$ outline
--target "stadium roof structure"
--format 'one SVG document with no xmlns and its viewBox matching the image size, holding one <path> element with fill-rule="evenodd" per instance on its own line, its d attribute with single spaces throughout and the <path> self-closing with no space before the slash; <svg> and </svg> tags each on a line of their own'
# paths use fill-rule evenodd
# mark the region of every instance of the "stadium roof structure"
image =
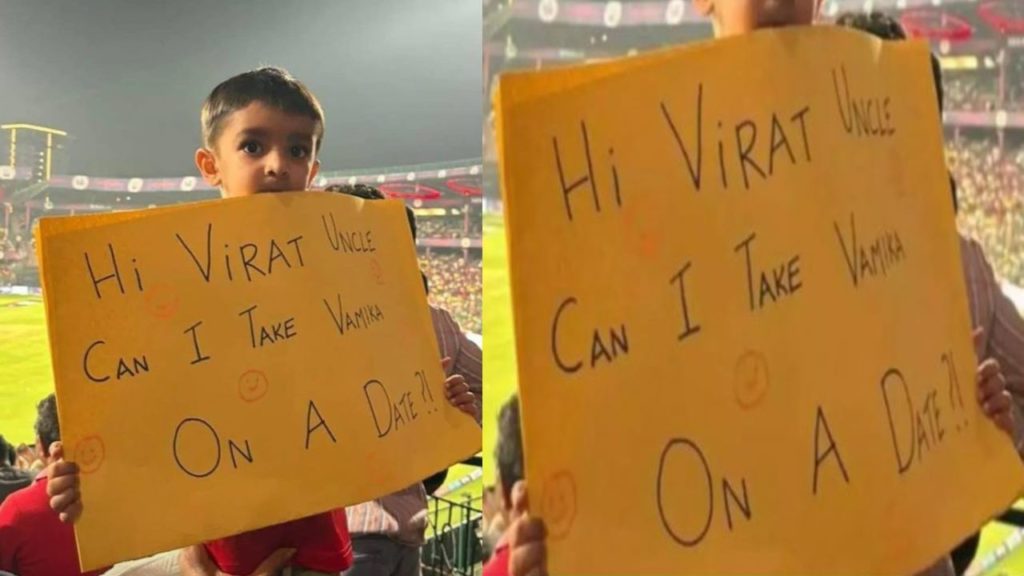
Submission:
<svg viewBox="0 0 1024 576">
<path fill-rule="evenodd" d="M 343 171 L 322 172 L 314 182 L 314 187 L 319 188 L 334 184 L 366 184 L 375 186 L 388 196 L 413 202 L 452 202 L 463 203 L 476 200 L 481 196 L 482 159 L 467 159 L 449 162 Z M 172 201 L 191 201 L 216 198 L 216 189 L 193 175 L 167 178 L 107 178 L 80 174 L 76 175 L 54 175 L 43 185 L 27 185 L 4 201 L 17 203 L 39 200 L 44 193 L 53 196 L 55 203 L 88 206 L 110 205 L 114 198 L 123 196 L 135 204 L 163 204 Z M 0 187 L 6 181 L 21 182 L 29 176 L 28 172 L 0 165 Z"/>
</svg>

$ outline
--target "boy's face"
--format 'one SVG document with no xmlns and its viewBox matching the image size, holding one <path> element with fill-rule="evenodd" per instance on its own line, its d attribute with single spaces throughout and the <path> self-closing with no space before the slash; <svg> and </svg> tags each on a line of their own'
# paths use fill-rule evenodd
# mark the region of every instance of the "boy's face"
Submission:
<svg viewBox="0 0 1024 576">
<path fill-rule="evenodd" d="M 249 196 L 257 193 L 306 190 L 317 174 L 319 162 L 315 157 L 315 121 L 307 116 L 290 114 L 258 102 L 254 102 L 244 108 L 236 111 L 227 116 L 212 149 L 200 148 L 196 153 L 196 164 L 207 183 L 219 187 L 223 197 Z"/>
<path fill-rule="evenodd" d="M 711 17 L 716 38 L 748 33 L 758 29 L 787 26 L 809 25 L 813 23 L 821 0 L 695 0 L 695 5 L 702 14 Z"/>
</svg>

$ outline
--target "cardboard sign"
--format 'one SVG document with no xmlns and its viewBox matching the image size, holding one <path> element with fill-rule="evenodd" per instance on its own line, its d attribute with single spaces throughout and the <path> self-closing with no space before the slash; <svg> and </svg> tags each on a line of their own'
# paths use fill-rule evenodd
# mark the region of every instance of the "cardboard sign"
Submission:
<svg viewBox="0 0 1024 576">
<path fill-rule="evenodd" d="M 531 506 L 548 526 L 550 570 L 562 574 L 813 574 L 909 574 L 932 563 L 1015 498 L 1024 478 L 1010 440 L 982 415 L 976 399 L 975 357 L 935 95 L 925 44 L 881 43 L 857 32 L 821 27 L 765 32 L 574 69 L 504 75 L 498 98 L 502 179 Z"/>
<path fill-rule="evenodd" d="M 439 353 L 402 203 L 368 202 L 340 195 L 312 192 L 268 195 L 132 212 L 40 220 L 37 236 L 63 441 L 68 458 L 80 465 L 84 513 L 75 527 L 82 567 L 89 569 L 369 500 L 407 486 L 481 449 L 478 425 L 446 402 Z"/>
</svg>

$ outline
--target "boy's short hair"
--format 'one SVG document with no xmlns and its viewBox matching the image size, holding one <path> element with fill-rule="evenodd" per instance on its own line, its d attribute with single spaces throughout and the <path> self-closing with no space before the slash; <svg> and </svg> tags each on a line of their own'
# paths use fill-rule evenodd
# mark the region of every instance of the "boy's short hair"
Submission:
<svg viewBox="0 0 1024 576">
<path fill-rule="evenodd" d="M 861 13 L 846 12 L 837 17 L 836 24 L 840 26 L 851 28 L 865 32 L 883 40 L 905 40 L 909 37 L 898 20 L 888 15 L 879 12 Z M 936 88 L 939 111 L 942 112 L 944 105 L 944 92 L 941 65 L 937 57 L 932 53 L 930 56 L 934 83 Z"/>
<path fill-rule="evenodd" d="M 523 454 L 519 404 L 518 397 L 514 395 L 501 408 L 498 418 L 498 439 L 495 451 L 495 460 L 505 499 L 511 502 L 511 490 L 514 484 L 524 478 L 524 459 Z"/>
<path fill-rule="evenodd" d="M 206 147 L 212 149 L 222 129 L 224 121 L 231 113 L 244 108 L 255 101 L 290 114 L 306 116 L 315 121 L 315 150 L 319 151 L 324 131 L 324 113 L 318 100 L 306 86 L 283 69 L 276 67 L 263 67 L 234 76 L 216 86 L 207 97 L 203 104 L 201 115 L 201 126 L 203 142 Z"/>
<path fill-rule="evenodd" d="M 37 419 L 35 423 L 35 431 L 38 438 L 40 439 L 44 453 L 48 454 L 49 448 L 52 443 L 60 440 L 60 432 L 55 395 L 51 393 L 39 402 L 37 406 Z"/>
</svg>

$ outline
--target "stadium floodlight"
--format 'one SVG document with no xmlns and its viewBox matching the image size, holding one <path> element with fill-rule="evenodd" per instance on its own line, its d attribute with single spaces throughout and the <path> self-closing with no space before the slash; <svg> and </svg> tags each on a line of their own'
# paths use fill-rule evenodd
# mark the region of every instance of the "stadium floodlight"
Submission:
<svg viewBox="0 0 1024 576">
<path fill-rule="evenodd" d="M 621 22 L 623 11 L 623 7 L 621 2 L 617 0 L 611 0 L 606 4 L 603 18 L 605 26 L 609 28 L 616 28 Z"/>
<path fill-rule="evenodd" d="M 538 6 L 538 16 L 541 21 L 545 23 L 551 23 L 557 18 L 559 9 L 557 0 L 541 0 Z"/>
<path fill-rule="evenodd" d="M 685 14 L 685 4 L 684 0 L 671 0 L 667 3 L 665 17 L 666 24 L 673 26 L 680 24 Z"/>
</svg>

